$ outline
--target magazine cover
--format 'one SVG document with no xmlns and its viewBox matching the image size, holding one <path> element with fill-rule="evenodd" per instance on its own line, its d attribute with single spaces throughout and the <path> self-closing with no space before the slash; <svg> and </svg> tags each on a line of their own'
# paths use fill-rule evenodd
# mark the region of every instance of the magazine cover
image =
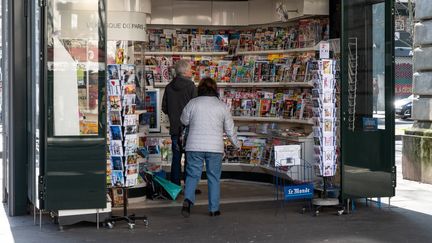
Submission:
<svg viewBox="0 0 432 243">
<path fill-rule="evenodd" d="M 213 43 L 214 43 L 213 39 L 213 35 L 201 35 L 201 51 L 208 51 L 210 52 L 214 50 Z"/>
<path fill-rule="evenodd" d="M 177 50 L 181 52 L 185 52 L 188 51 L 188 34 L 177 34 L 176 39 L 176 44 Z"/>
<path fill-rule="evenodd" d="M 271 100 L 269 99 L 261 99 L 260 102 L 260 116 L 266 117 L 264 116 L 269 116 L 270 108 L 271 110 Z"/>
<path fill-rule="evenodd" d="M 237 74 L 237 70 L 239 66 L 237 65 L 233 65 L 231 71 L 231 78 L 230 82 L 234 83 L 236 82 Z"/>
<path fill-rule="evenodd" d="M 154 76 L 154 72 L 151 70 L 147 70 L 145 71 L 146 79 L 146 85 L 149 86 L 154 86 L 155 79 Z"/>
<path fill-rule="evenodd" d="M 188 36 L 189 40 L 190 46 L 192 52 L 197 52 L 201 51 L 201 42 L 200 35 L 190 35 Z"/>
<path fill-rule="evenodd" d="M 231 76 L 231 69 L 232 61 L 230 61 L 220 60 L 218 63 L 218 81 L 223 82 L 230 82 Z"/>
<path fill-rule="evenodd" d="M 242 116 L 250 116 L 251 114 L 252 104 L 252 100 L 250 99 L 243 99 L 242 98 L 241 103 Z"/>
<path fill-rule="evenodd" d="M 240 49 L 244 51 L 253 51 L 253 39 L 252 34 L 240 34 Z"/>
<path fill-rule="evenodd" d="M 227 51 L 228 43 L 228 35 L 215 35 L 214 38 L 214 50 L 217 51 Z"/>
<path fill-rule="evenodd" d="M 169 67 L 166 65 L 161 65 L 160 67 L 161 77 L 161 81 L 164 82 L 169 82 L 170 80 Z"/>
</svg>

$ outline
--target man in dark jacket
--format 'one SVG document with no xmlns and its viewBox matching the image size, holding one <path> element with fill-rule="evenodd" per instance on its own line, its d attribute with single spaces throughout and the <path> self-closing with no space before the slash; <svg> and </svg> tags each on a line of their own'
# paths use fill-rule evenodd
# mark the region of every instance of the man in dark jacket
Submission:
<svg viewBox="0 0 432 243">
<path fill-rule="evenodd" d="M 184 60 L 179 60 L 175 65 L 176 76 L 166 87 L 163 98 L 162 105 L 162 111 L 168 115 L 170 124 L 170 133 L 172 141 L 172 150 L 171 181 L 177 185 L 181 185 L 181 161 L 182 153 L 178 144 L 179 139 L 182 129 L 182 125 L 180 119 L 183 110 L 187 103 L 193 98 L 197 96 L 195 84 L 191 81 L 192 73 L 190 64 Z"/>
</svg>

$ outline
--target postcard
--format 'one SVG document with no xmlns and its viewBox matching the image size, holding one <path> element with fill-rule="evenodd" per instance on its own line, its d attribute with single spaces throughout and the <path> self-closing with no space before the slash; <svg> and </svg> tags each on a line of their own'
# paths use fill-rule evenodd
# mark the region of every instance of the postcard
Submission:
<svg viewBox="0 0 432 243">
<path fill-rule="evenodd" d="M 111 156 L 123 156 L 123 146 L 122 141 L 117 140 L 114 140 L 110 141 L 110 152 Z"/>
<path fill-rule="evenodd" d="M 112 125 L 114 126 L 110 126 L 110 135 L 111 135 L 110 139 L 113 140 L 123 140 L 122 133 L 122 127 L 119 125 Z"/>
<path fill-rule="evenodd" d="M 113 95 L 111 96 L 109 96 L 109 107 L 110 111 L 121 111 L 122 107 L 121 104 L 121 96 Z"/>
<path fill-rule="evenodd" d="M 136 125 L 128 125 L 130 126 L 125 126 L 125 135 L 130 135 L 139 133 L 138 132 L 138 126 Z"/>
<path fill-rule="evenodd" d="M 120 78 L 120 74 L 119 65 L 108 65 L 108 79 L 113 80 L 118 80 Z"/>
<path fill-rule="evenodd" d="M 123 111 L 124 115 L 130 115 L 135 114 L 136 109 L 136 105 L 134 104 L 132 105 L 126 105 Z"/>
<path fill-rule="evenodd" d="M 125 115 L 124 118 L 124 126 L 126 126 L 137 125 L 138 123 L 138 115 L 134 114 L 132 115 Z"/>
<path fill-rule="evenodd" d="M 122 116 L 120 111 L 113 111 L 109 112 L 109 125 L 113 126 L 114 125 L 122 125 Z"/>
<path fill-rule="evenodd" d="M 115 170 L 123 170 L 123 161 L 121 156 L 111 156 L 111 164 L 113 172 Z"/>
<path fill-rule="evenodd" d="M 127 156 L 126 161 L 126 166 L 132 165 L 136 165 L 138 160 L 138 156 L 135 154 L 133 155 Z"/>
<path fill-rule="evenodd" d="M 124 95 L 123 98 L 123 104 L 124 106 L 129 105 L 137 104 L 136 103 L 136 94 L 126 94 L 128 95 Z"/>
<path fill-rule="evenodd" d="M 112 171 L 111 178 L 111 180 L 112 186 L 116 186 L 120 187 L 124 185 L 124 178 L 123 171 Z"/>
<path fill-rule="evenodd" d="M 125 85 L 121 88 L 123 88 L 123 95 L 127 95 L 136 94 L 136 85 L 134 84 L 128 84 L 126 85 Z"/>
</svg>

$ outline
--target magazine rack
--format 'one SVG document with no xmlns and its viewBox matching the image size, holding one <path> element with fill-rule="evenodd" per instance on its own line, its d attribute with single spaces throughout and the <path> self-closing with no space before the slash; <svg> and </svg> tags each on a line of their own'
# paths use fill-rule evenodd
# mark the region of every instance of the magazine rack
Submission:
<svg viewBox="0 0 432 243">
<path fill-rule="evenodd" d="M 312 199 L 314 195 L 314 189 L 312 171 L 312 166 L 304 160 L 301 160 L 301 164 L 297 165 L 289 166 L 276 166 L 275 187 L 275 197 L 276 201 L 280 201 L 280 208 L 284 207 L 286 201 L 302 200 L 304 201 L 304 205 L 301 210 L 301 213 L 305 213 L 307 209 L 312 212 Z M 286 179 L 278 175 L 285 174 L 290 178 L 296 178 L 298 179 L 292 180 L 288 183 Z"/>
<path fill-rule="evenodd" d="M 115 216 L 113 215 L 105 220 L 104 225 L 110 229 L 114 228 L 115 222 L 122 221 L 128 222 L 128 226 L 130 230 L 134 229 L 137 220 L 143 220 L 145 226 L 147 227 L 149 224 L 148 217 L 146 216 L 137 216 L 134 214 L 128 215 L 128 191 L 129 187 L 120 187 L 123 191 L 123 215 L 121 216 Z"/>
</svg>

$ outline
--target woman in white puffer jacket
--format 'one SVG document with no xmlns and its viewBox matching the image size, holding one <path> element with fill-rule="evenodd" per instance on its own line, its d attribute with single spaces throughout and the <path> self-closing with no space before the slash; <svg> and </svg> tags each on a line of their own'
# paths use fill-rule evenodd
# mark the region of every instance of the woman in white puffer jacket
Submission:
<svg viewBox="0 0 432 243">
<path fill-rule="evenodd" d="M 224 149 L 224 142 L 223 140 L 224 132 L 233 144 L 239 149 L 239 144 L 234 127 L 234 123 L 231 115 L 226 105 L 218 97 L 216 82 L 210 78 L 205 78 L 200 81 L 198 88 L 198 97 L 191 99 L 184 109 L 181 116 L 181 121 L 185 126 L 189 126 L 189 130 L 185 149 L 188 163 L 186 169 L 187 173 L 185 189 L 185 198 L 182 209 L 182 215 L 189 218 L 191 205 L 195 203 L 195 190 L 200 180 L 204 161 L 206 165 L 206 171 L 208 182 L 208 188 L 209 212 L 210 216 L 216 216 L 220 215 L 219 203 L 220 199 L 220 186 L 221 166 Z"/>
</svg>

